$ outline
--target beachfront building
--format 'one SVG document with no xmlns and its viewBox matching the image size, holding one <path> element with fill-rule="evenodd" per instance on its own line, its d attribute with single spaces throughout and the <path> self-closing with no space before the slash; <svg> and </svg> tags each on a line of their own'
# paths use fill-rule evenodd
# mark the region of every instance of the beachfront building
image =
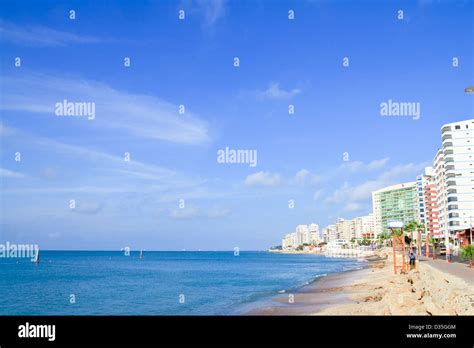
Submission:
<svg viewBox="0 0 474 348">
<path fill-rule="evenodd" d="M 474 119 L 464 121 L 456 122 L 443 125 L 441 129 L 442 143 L 442 147 L 437 153 L 434 160 L 435 172 L 435 178 L 437 194 L 437 201 L 439 209 L 439 225 L 441 234 L 445 236 L 445 241 L 446 245 L 451 241 L 456 249 L 460 244 L 469 244 L 470 234 L 474 218 Z"/>
<path fill-rule="evenodd" d="M 310 235 L 309 234 L 309 229 L 307 225 L 299 225 L 296 227 L 297 241 L 297 245 L 300 246 L 304 244 L 309 244 Z"/>
<path fill-rule="evenodd" d="M 433 167 L 425 167 L 424 174 L 417 176 L 416 180 L 418 205 L 418 221 L 423 227 L 421 236 L 424 241 L 427 232 L 428 233 L 433 236 L 439 236 L 439 219 L 438 217 L 439 213 L 438 209 L 435 179 L 435 171 Z M 415 241 L 418 237 L 418 234 L 414 234 Z"/>
<path fill-rule="evenodd" d="M 346 220 L 342 218 L 338 218 L 337 222 L 336 223 L 336 230 L 337 238 L 335 239 L 350 241 L 355 236 L 352 236 L 351 228 L 351 224 L 350 220 Z"/>
<path fill-rule="evenodd" d="M 282 249 L 285 250 L 294 250 L 298 246 L 297 241 L 297 237 L 296 233 L 290 233 L 286 235 L 285 236 L 282 240 Z"/>
<path fill-rule="evenodd" d="M 327 243 L 331 242 L 330 241 L 338 239 L 337 235 L 336 226 L 332 224 L 327 226 L 323 229 L 324 242 Z"/>
<path fill-rule="evenodd" d="M 366 216 L 357 217 L 351 220 L 350 222 L 351 234 L 352 238 L 358 239 L 369 238 L 374 238 L 374 230 L 375 230 L 373 214 L 372 213 Z"/>
<path fill-rule="evenodd" d="M 425 240 L 426 234 L 437 237 L 439 236 L 439 212 L 437 198 L 437 193 L 435 179 L 435 169 L 432 167 L 426 167 L 424 173 L 424 174 L 418 176 L 416 181 L 417 187 L 418 202 L 419 218 L 418 222 L 424 227 L 421 234 L 422 240 Z M 417 240 L 418 234 L 414 234 L 414 238 Z"/>
<path fill-rule="evenodd" d="M 434 182 L 436 190 L 436 204 L 438 208 L 438 237 L 445 239 L 448 237 L 448 226 L 447 217 L 448 213 L 447 196 L 446 180 L 445 175 L 445 170 L 444 155 L 442 149 L 437 151 L 437 152 L 433 161 L 434 167 Z"/>
<path fill-rule="evenodd" d="M 312 223 L 308 226 L 309 228 L 309 244 L 312 245 L 316 245 L 320 243 L 321 243 L 321 241 L 319 229 L 319 225 L 314 223 Z"/>
<path fill-rule="evenodd" d="M 386 187 L 373 192 L 372 193 L 373 214 L 375 229 L 375 238 L 382 232 L 388 232 L 387 222 L 391 220 L 398 220 L 407 223 L 411 221 L 418 221 L 418 199 L 416 186 L 416 182 L 409 182 Z"/>
<path fill-rule="evenodd" d="M 301 246 L 308 245 L 316 245 L 321 243 L 319 232 L 319 225 L 314 223 L 308 225 L 300 225 L 296 226 L 296 231 L 288 234 L 282 239 L 281 245 L 283 250 L 294 250 Z"/>
<path fill-rule="evenodd" d="M 294 250 L 300 245 L 298 240 L 298 236 L 296 232 L 292 232 L 294 233 L 290 233 L 285 236 L 282 241 L 282 249 L 285 250 Z"/>
<path fill-rule="evenodd" d="M 424 194 L 425 216 L 425 232 L 432 236 L 437 237 L 440 235 L 439 218 L 439 211 L 437 199 L 437 194 L 435 180 L 433 176 L 429 176 L 426 183 L 424 187 Z"/>
</svg>

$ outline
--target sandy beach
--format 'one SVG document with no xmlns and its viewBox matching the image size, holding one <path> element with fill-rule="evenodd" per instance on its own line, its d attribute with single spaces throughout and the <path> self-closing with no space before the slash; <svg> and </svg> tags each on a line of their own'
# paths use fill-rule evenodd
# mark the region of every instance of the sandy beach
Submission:
<svg viewBox="0 0 474 348">
<path fill-rule="evenodd" d="M 474 315 L 474 287 L 463 279 L 437 269 L 427 262 L 418 262 L 417 269 L 413 269 L 406 274 L 394 274 L 391 251 L 387 249 L 374 258 L 368 259 L 367 267 L 361 270 L 350 271 L 327 276 L 316 281 L 290 294 L 283 294 L 275 297 L 270 305 L 250 312 L 251 315 Z"/>
</svg>

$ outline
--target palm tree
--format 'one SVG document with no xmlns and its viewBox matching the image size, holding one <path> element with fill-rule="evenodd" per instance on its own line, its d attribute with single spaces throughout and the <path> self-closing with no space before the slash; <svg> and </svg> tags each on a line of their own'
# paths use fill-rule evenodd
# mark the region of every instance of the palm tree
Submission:
<svg viewBox="0 0 474 348">
<path fill-rule="evenodd" d="M 410 233 L 410 239 L 412 242 L 413 238 L 413 232 L 418 229 L 418 224 L 417 222 L 412 220 L 413 221 L 408 222 L 404 229 L 405 229 L 406 232 Z"/>
<path fill-rule="evenodd" d="M 437 239 L 433 236 L 431 236 L 430 235 L 429 240 L 433 247 L 433 260 L 436 259 L 436 249 Z"/>
<path fill-rule="evenodd" d="M 464 259 L 468 258 L 469 260 L 469 267 L 472 268 L 474 253 L 474 246 L 471 244 L 466 245 L 468 246 L 462 247 L 461 248 L 461 258 Z"/>
<path fill-rule="evenodd" d="M 421 232 L 424 228 L 424 226 L 418 222 L 413 220 L 412 219 L 405 227 L 405 231 L 410 233 L 410 239 L 409 243 L 410 243 L 414 240 L 413 236 L 413 232 L 418 232 L 418 235 L 416 239 L 417 243 L 416 247 L 418 256 L 421 252 Z"/>
</svg>

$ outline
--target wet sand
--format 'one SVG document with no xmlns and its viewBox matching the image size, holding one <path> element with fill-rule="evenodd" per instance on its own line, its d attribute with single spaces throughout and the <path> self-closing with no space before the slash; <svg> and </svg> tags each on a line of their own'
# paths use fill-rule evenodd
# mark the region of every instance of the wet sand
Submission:
<svg viewBox="0 0 474 348">
<path fill-rule="evenodd" d="M 333 274 L 320 278 L 296 291 L 279 295 L 272 299 L 272 303 L 265 307 L 253 310 L 246 314 L 255 315 L 310 315 L 329 307 L 341 304 L 347 304 L 354 303 L 354 300 L 349 297 L 349 293 L 344 289 L 360 279 L 364 279 L 371 271 L 375 267 L 380 264 L 379 259 L 368 262 L 365 269 L 347 271 Z"/>
</svg>

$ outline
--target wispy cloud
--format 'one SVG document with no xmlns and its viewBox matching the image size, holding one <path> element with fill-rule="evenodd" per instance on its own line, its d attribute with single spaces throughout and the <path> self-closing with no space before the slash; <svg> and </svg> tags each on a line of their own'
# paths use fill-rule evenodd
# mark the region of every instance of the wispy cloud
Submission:
<svg viewBox="0 0 474 348">
<path fill-rule="evenodd" d="M 289 99 L 301 93 L 300 89 L 296 88 L 289 90 L 285 90 L 281 88 L 279 83 L 271 82 L 268 87 L 268 88 L 264 90 L 256 91 L 253 93 L 257 99 L 262 100 L 266 99 L 279 100 L 284 100 Z"/>
<path fill-rule="evenodd" d="M 14 129 L 3 124 L 3 122 L 0 122 L 0 136 L 3 137 L 11 136 L 15 134 L 15 130 Z"/>
<path fill-rule="evenodd" d="M 202 23 L 207 27 L 212 27 L 217 21 L 225 16 L 228 10 L 228 0 L 181 0 L 179 7 L 180 9 L 184 9 L 187 13 L 191 13 L 202 18 Z"/>
<path fill-rule="evenodd" d="M 55 158 L 55 167 L 36 170 L 40 175 L 34 180 L 49 179 L 51 184 L 48 188 L 44 185 L 38 186 L 38 182 L 33 186 L 6 188 L 2 188 L 4 192 L 19 193 L 47 193 L 51 194 L 60 193 L 129 193 L 165 192 L 169 195 L 174 192 L 191 191 L 195 188 L 201 186 L 205 181 L 198 178 L 192 178 L 179 172 L 155 164 L 151 164 L 133 160 L 126 162 L 123 157 L 82 146 L 67 144 L 47 138 L 35 136 L 17 129 L 8 128 L 22 139 L 23 147 L 27 149 L 35 149 L 40 153 L 47 153 Z M 80 172 L 76 171 L 74 177 L 68 178 L 61 174 L 60 166 L 71 167 L 71 163 L 75 163 L 73 169 L 81 168 Z M 1 170 L 0 175 L 11 177 L 22 177 L 25 175 L 7 170 Z"/>
<path fill-rule="evenodd" d="M 21 178 L 25 178 L 26 176 L 25 174 L 18 172 L 9 170 L 2 168 L 0 168 L 0 177 L 9 178 L 17 178 L 15 179 Z"/>
<path fill-rule="evenodd" d="M 273 186 L 271 187 L 279 186 L 283 183 L 282 178 L 277 174 L 273 174 L 269 172 L 268 172 L 261 171 L 256 173 L 248 175 L 244 181 L 245 186 Z"/>
<path fill-rule="evenodd" d="M 389 160 L 389 158 L 384 158 L 382 159 L 374 160 L 368 163 L 365 163 L 361 161 L 351 161 L 344 163 L 340 166 L 340 169 L 345 170 L 347 170 L 351 172 L 368 171 L 378 170 L 383 168 L 384 167 L 385 167 Z"/>
<path fill-rule="evenodd" d="M 55 104 L 64 100 L 75 102 L 95 102 L 96 116 L 92 121 L 83 120 L 89 122 L 87 126 L 123 132 L 137 137 L 161 140 L 184 144 L 201 144 L 210 140 L 207 122 L 187 111 L 184 115 L 178 113 L 178 106 L 154 96 L 130 93 L 117 90 L 105 84 L 81 79 L 66 78 L 30 73 L 22 77 L 12 76 L 5 76 L 3 81 L 4 93 L 0 109 L 6 110 L 41 113 L 50 118 L 55 117 Z M 67 118 L 62 120 L 68 122 Z"/>
<path fill-rule="evenodd" d="M 205 17 L 206 24 L 212 25 L 219 19 L 225 16 L 227 9 L 227 0 L 197 0 L 196 3 Z"/>
<path fill-rule="evenodd" d="M 323 189 L 318 189 L 313 195 L 313 199 L 317 201 L 321 198 L 322 198 L 325 192 L 325 190 Z"/>
<path fill-rule="evenodd" d="M 212 219 L 222 218 L 228 216 L 230 213 L 230 209 L 219 207 L 213 206 L 206 209 L 200 208 L 196 205 L 189 205 L 183 208 L 178 208 L 170 210 L 168 215 L 171 219 L 178 220 L 185 220 L 194 218 L 198 217 L 202 217 Z"/>
<path fill-rule="evenodd" d="M 94 44 L 102 42 L 102 40 L 98 38 L 89 36 L 82 36 L 67 32 L 55 30 L 44 26 L 34 25 L 19 25 L 4 21 L 0 21 L 0 40 L 14 43 L 14 44 L 30 46 L 65 46 L 69 44 Z"/>
<path fill-rule="evenodd" d="M 322 179 L 323 178 L 310 172 L 309 170 L 305 169 L 301 169 L 296 173 L 295 177 L 295 181 L 297 184 L 304 185 L 312 185 L 320 183 Z"/>
</svg>

